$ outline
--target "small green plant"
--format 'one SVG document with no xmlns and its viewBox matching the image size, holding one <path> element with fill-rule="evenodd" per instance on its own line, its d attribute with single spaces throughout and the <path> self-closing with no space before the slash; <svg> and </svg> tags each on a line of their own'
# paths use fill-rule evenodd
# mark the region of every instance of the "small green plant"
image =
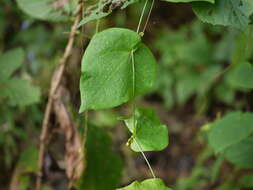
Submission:
<svg viewBox="0 0 253 190">
<path fill-rule="evenodd" d="M 95 154 L 110 159 L 120 168 L 121 164 L 118 158 L 113 154 L 106 154 L 110 144 L 109 140 L 102 135 L 93 139 L 88 134 L 97 128 L 88 129 L 88 111 L 114 108 L 128 102 L 132 102 L 132 110 L 129 115 L 123 116 L 125 124 L 132 134 L 127 143 L 134 152 L 141 152 L 151 172 L 153 179 L 148 179 L 141 182 L 136 181 L 118 190 L 145 190 L 149 189 L 164 190 L 169 190 L 162 180 L 157 178 L 151 166 L 144 153 L 146 151 L 161 151 L 169 144 L 167 126 L 163 125 L 153 109 L 139 108 L 136 101 L 136 97 L 152 91 L 158 78 L 156 60 L 150 49 L 142 42 L 155 0 L 145 1 L 136 31 L 123 28 L 111 28 L 99 32 L 99 19 L 111 14 L 115 8 L 125 8 L 129 5 L 138 2 L 137 0 L 125 1 L 115 0 L 99 1 L 89 6 L 84 10 L 83 1 L 55 1 L 43 0 L 39 1 L 29 0 L 17 0 L 18 5 L 25 13 L 37 19 L 53 21 L 54 22 L 74 20 L 67 47 L 57 74 L 58 80 L 52 82 L 47 110 L 44 122 L 42 135 L 47 133 L 49 118 L 59 84 L 76 35 L 78 27 L 83 27 L 87 22 L 96 21 L 96 31 L 84 53 L 82 61 L 80 85 L 81 103 L 79 113 L 85 112 L 85 129 L 83 142 L 88 148 L 88 154 L 93 153 L 89 147 L 93 145 L 103 149 L 103 155 Z M 211 124 L 208 133 L 208 141 L 216 154 L 220 154 L 232 163 L 241 167 L 251 168 L 253 159 L 250 147 L 253 143 L 251 135 L 253 131 L 252 124 L 252 113 L 234 112 Z M 203 21 L 215 25 L 231 26 L 244 31 L 252 21 L 253 7 L 253 0 L 166 0 L 167 2 L 180 3 L 192 3 L 195 14 Z M 218 74 L 223 74 L 221 68 L 208 64 L 207 73 L 201 73 L 201 78 L 197 73 L 187 76 L 181 76 L 177 86 L 178 99 L 179 103 L 183 103 L 195 92 L 199 90 L 201 95 L 208 93 L 207 87 L 211 89 L 211 85 L 199 84 L 200 79 L 207 83 Z M 112 176 L 107 174 L 105 183 L 99 174 L 99 168 L 93 161 L 100 162 L 100 158 L 91 159 L 88 155 L 88 173 L 86 177 L 87 181 L 81 181 L 80 188 L 111 190 L 117 188 L 115 184 L 118 180 L 120 169 L 113 170 Z M 234 85 L 248 89 L 252 89 L 252 80 L 248 80 L 253 72 L 249 60 L 243 60 L 239 57 L 229 68 L 233 66 L 231 77 Z M 193 40 L 189 50 L 182 45 L 180 50 L 175 52 L 178 59 L 188 59 L 190 64 L 198 59 L 194 56 L 193 61 L 189 59 L 192 55 L 190 50 L 195 50 L 208 56 L 209 48 L 200 50 L 194 46 L 196 42 L 209 46 L 202 35 Z M 44 141 L 46 136 L 42 136 L 39 161 L 39 173 L 37 183 L 37 190 L 41 187 L 41 175 L 45 145 Z M 23 85 L 23 89 L 31 90 L 25 81 L 10 78 L 9 82 L 14 80 L 13 85 Z M 20 104 L 25 102 L 14 101 L 11 93 L 1 91 L 2 95 L 9 97 L 12 104 Z M 0 75 L 5 81 L 18 65 L 14 64 L 9 73 L 5 72 Z M 31 93 L 32 96 L 28 100 L 33 102 L 37 97 L 38 92 L 36 90 L 36 96 Z M 182 49 L 191 54 L 180 54 Z M 144 18 L 146 10 L 148 14 L 144 23 Z M 186 94 L 180 95 L 185 92 L 185 87 L 189 89 Z M 105 144 L 97 144 L 102 139 Z M 98 173 L 92 173 L 95 167 Z M 89 180 L 94 180 L 91 184 Z"/>
</svg>

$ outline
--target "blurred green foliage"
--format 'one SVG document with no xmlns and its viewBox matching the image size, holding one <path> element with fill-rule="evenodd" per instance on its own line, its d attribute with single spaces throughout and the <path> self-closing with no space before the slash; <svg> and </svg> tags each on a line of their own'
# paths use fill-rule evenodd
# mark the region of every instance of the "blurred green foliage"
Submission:
<svg viewBox="0 0 253 190">
<path fill-rule="evenodd" d="M 245 82 L 243 81 L 248 79 L 245 73 L 240 75 L 244 77 L 244 79 L 238 79 L 238 72 L 243 72 L 241 68 L 240 71 L 237 66 L 245 60 L 249 60 L 252 55 L 252 46 L 250 42 L 246 42 L 245 38 L 252 36 L 251 31 L 246 31 L 245 33 L 241 33 L 231 28 L 223 29 L 219 27 L 213 28 L 210 26 L 197 21 L 196 21 L 188 25 L 184 25 L 176 31 L 165 29 L 158 31 L 154 43 L 160 58 L 160 69 L 157 87 L 157 91 L 163 98 L 167 109 L 171 109 L 175 106 L 181 106 L 188 102 L 193 97 L 195 97 L 195 107 L 201 114 L 208 109 L 210 104 L 213 100 L 221 102 L 228 105 L 234 104 L 236 93 L 239 90 L 245 90 Z M 224 63 L 236 65 L 227 71 L 224 71 Z M 235 84 L 242 80 L 240 85 Z M 219 40 L 213 40 L 217 38 Z"/>
<path fill-rule="evenodd" d="M 6 179 L 0 178 L 0 189 L 6 189 L 9 185 L 12 176 L 16 170 L 20 170 L 19 179 L 21 190 L 28 190 L 34 182 L 34 175 L 37 170 L 38 151 L 37 146 L 41 124 L 52 72 L 62 55 L 70 28 L 70 22 L 58 23 L 45 22 L 49 20 L 62 21 L 72 20 L 74 4 L 78 1 L 72 1 L 73 5 L 65 6 L 56 11 L 51 9 L 47 12 L 43 12 L 44 7 L 48 7 L 47 0 L 36 2 L 34 9 L 32 0 L 18 0 L 18 6 L 14 1 L 6 0 L 1 0 L 0 5 L 0 132 L 0 176 L 6 175 Z M 152 34 L 147 34 L 147 39 L 158 59 L 159 75 L 157 85 L 153 92 L 164 100 L 158 105 L 172 111 L 177 107 L 186 108 L 188 104 L 195 107 L 196 113 L 200 113 L 208 115 L 213 108 L 214 104 L 221 103 L 221 109 L 229 110 L 234 109 L 245 109 L 250 104 L 245 97 L 250 94 L 253 87 L 252 78 L 252 61 L 253 55 L 252 30 L 250 26 L 242 32 L 235 29 L 208 25 L 194 19 L 175 28 L 170 27 L 167 22 L 161 19 L 157 21 L 165 26 L 161 28 L 152 28 Z M 208 146 L 203 153 L 199 155 L 190 175 L 173 182 L 175 190 L 187 190 L 210 187 L 216 190 L 230 190 L 253 189 L 251 170 L 239 176 L 237 172 L 222 174 L 222 164 L 229 162 L 236 166 L 238 170 L 244 168 L 252 168 L 252 132 L 247 133 L 241 140 L 237 131 L 242 129 L 242 117 L 237 121 L 231 120 L 226 123 L 226 116 L 217 119 L 215 123 L 208 123 L 203 133 Z M 100 127 L 90 126 L 87 142 L 87 171 L 80 181 L 79 189 L 95 190 L 110 190 L 117 187 L 121 182 L 123 163 L 120 156 L 112 150 L 113 146 L 111 136 L 105 130 L 113 131 L 113 126 L 118 124 L 116 117 L 121 114 L 114 110 L 91 113 L 90 123 Z M 140 3 L 125 10 L 116 11 L 109 18 L 102 21 L 102 26 L 106 27 L 114 23 L 121 26 L 138 22 L 136 17 L 140 15 Z M 218 139 L 228 142 L 224 134 L 232 134 L 232 140 L 238 140 L 219 154 L 213 152 L 217 147 L 221 148 L 220 144 L 214 146 L 213 142 L 218 143 Z M 91 7 L 95 8 L 88 20 L 95 20 L 108 14 L 112 11 L 97 15 L 96 11 L 101 12 L 101 7 L 89 1 Z M 246 22 L 238 24 L 238 20 L 222 20 L 222 24 L 243 27 L 251 20 L 247 12 Z M 87 24 L 87 29 L 80 36 L 80 41 L 84 40 L 84 37 L 93 33 L 94 26 Z M 83 120 L 74 114 L 78 124 L 83 125 Z M 134 0 L 125 3 L 122 8 L 139 1 Z M 217 129 L 224 130 L 220 136 L 215 134 Z M 200 17 L 211 16 L 199 11 Z M 19 8 L 23 8 L 28 15 L 23 14 Z M 247 126 L 251 127 L 252 122 L 245 122 Z M 193 8 L 198 12 L 198 4 Z M 212 159 L 212 164 L 205 164 Z M 44 21 L 38 21 L 33 18 L 38 18 Z M 217 8 L 222 4 L 215 4 Z M 44 190 L 52 188 L 47 186 Z M 71 109 L 76 105 L 70 105 Z M 218 21 L 220 22 L 220 11 Z M 209 139 L 211 134 L 213 140 Z M 211 5 L 211 9 L 216 8 Z M 182 7 L 178 6 L 178 10 Z"/>
</svg>

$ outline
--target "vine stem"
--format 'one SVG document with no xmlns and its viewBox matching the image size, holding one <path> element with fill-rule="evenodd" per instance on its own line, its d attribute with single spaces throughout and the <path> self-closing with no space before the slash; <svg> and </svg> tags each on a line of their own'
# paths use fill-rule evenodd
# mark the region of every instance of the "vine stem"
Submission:
<svg viewBox="0 0 253 190">
<path fill-rule="evenodd" d="M 133 95 L 132 93 L 133 98 L 132 105 L 133 103 L 132 107 L 133 106 L 132 110 L 133 118 L 133 125 L 134 129 L 133 133 L 135 136 L 136 132 L 135 126 L 136 120 L 135 113 L 136 107 L 135 96 L 135 87 L 136 89 L 135 82 L 135 65 L 134 54 L 134 50 L 132 50 L 131 53 L 132 69 L 132 81 Z"/>
<path fill-rule="evenodd" d="M 151 15 L 152 9 L 153 11 L 154 4 L 154 0 L 152 0 L 151 7 L 150 7 L 148 15 L 143 29 L 143 34 L 145 32 L 147 25 Z"/>
<path fill-rule="evenodd" d="M 142 150 L 141 146 L 140 145 L 135 138 L 133 138 L 135 143 L 136 143 L 141 153 L 144 158 L 145 162 L 146 162 L 151 173 L 153 178 L 157 178 L 156 177 L 150 163 L 149 162 L 146 156 Z"/>
<path fill-rule="evenodd" d="M 148 0 L 146 0 L 143 8 L 142 11 L 139 21 L 136 32 L 139 33 L 141 24 L 144 16 L 145 11 L 147 6 Z"/>
<path fill-rule="evenodd" d="M 98 33 L 99 29 L 100 19 L 97 19 L 96 21 L 96 25 L 95 34 Z"/>
<path fill-rule="evenodd" d="M 97 19 L 96 22 L 95 30 L 95 34 L 97 34 L 99 30 L 100 20 L 101 19 Z M 98 5 L 99 9 L 101 9 L 102 0 L 99 0 Z"/>
<path fill-rule="evenodd" d="M 44 117 L 42 125 L 42 131 L 40 137 L 39 153 L 38 166 L 38 171 L 36 181 L 36 185 L 35 189 L 39 190 L 41 189 L 41 185 L 43 172 L 42 173 L 44 157 L 49 133 L 48 134 L 50 116 L 52 111 L 53 105 L 56 95 L 57 90 L 61 81 L 65 68 L 67 62 L 72 50 L 75 39 L 75 38 L 77 31 L 77 27 L 81 19 L 82 5 L 80 1 L 76 9 L 76 14 L 74 22 L 71 28 L 67 45 L 64 51 L 63 57 L 60 61 L 59 67 L 56 69 L 52 77 L 48 101 L 46 108 Z"/>
<path fill-rule="evenodd" d="M 133 139 L 134 141 L 137 145 L 151 173 L 154 179 L 156 177 L 150 163 L 149 162 L 140 145 L 136 139 L 135 140 L 136 132 L 136 118 L 135 113 L 136 109 L 135 94 L 136 83 L 135 72 L 135 65 L 134 54 L 134 50 L 132 50 L 131 53 L 132 71 L 132 80 L 133 86 L 132 84 L 133 92 L 133 108 L 132 112 L 133 118 Z M 142 10 L 141 14 L 137 28 L 136 32 L 139 33 L 141 25 L 144 15 L 148 2 L 148 0 L 146 0 Z M 144 33 L 146 28 L 152 11 L 154 4 L 154 0 L 152 0 L 151 6 L 149 12 L 143 29 L 143 33 Z"/>
<path fill-rule="evenodd" d="M 150 163 L 149 162 L 140 145 L 136 139 L 135 140 L 136 130 L 136 119 L 135 112 L 136 108 L 135 97 L 134 99 L 135 95 L 135 87 L 136 89 L 135 82 L 135 65 L 134 54 L 134 50 L 132 50 L 131 53 L 132 69 L 132 73 L 133 73 L 132 77 L 133 87 L 132 85 L 133 91 L 133 112 L 132 110 L 133 118 L 133 139 L 136 143 L 146 163 L 153 177 L 153 178 L 157 178 L 156 177 Z"/>
</svg>

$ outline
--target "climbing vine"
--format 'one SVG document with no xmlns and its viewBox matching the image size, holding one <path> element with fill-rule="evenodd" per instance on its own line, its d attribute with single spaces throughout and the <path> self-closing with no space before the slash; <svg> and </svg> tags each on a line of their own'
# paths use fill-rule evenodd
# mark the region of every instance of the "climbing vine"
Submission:
<svg viewBox="0 0 253 190">
<path fill-rule="evenodd" d="M 167 147 L 169 143 L 168 132 L 168 127 L 163 125 L 153 109 L 147 108 L 140 108 L 135 100 L 137 96 L 144 95 L 152 90 L 159 75 L 155 57 L 149 47 L 142 42 L 145 37 L 145 32 L 155 1 L 144 0 L 144 2 L 136 0 L 101 0 L 95 4 L 86 6 L 84 1 L 66 1 L 60 0 L 56 1 L 44 0 L 39 1 L 29 0 L 16 0 L 20 8 L 29 15 L 37 19 L 46 20 L 54 22 L 63 22 L 70 21 L 74 16 L 75 20 L 70 35 L 70 39 L 58 71 L 55 76 L 58 82 L 55 83 L 55 77 L 52 81 L 48 104 L 43 125 L 40 149 L 40 157 L 44 157 L 44 150 L 46 146 L 45 140 L 45 136 L 48 132 L 48 124 L 52 103 L 63 72 L 72 48 L 75 37 L 78 33 L 77 31 L 83 27 L 89 22 L 96 21 L 96 30 L 87 47 L 83 55 L 81 66 L 80 88 L 81 102 L 79 113 L 85 112 L 85 116 L 86 123 L 84 137 L 83 141 L 86 142 L 87 133 L 89 133 L 88 110 L 95 110 L 110 109 L 121 105 L 128 102 L 132 102 L 132 110 L 130 114 L 121 117 L 125 125 L 132 135 L 126 143 L 134 152 L 140 152 L 145 160 L 153 178 L 145 180 L 141 182 L 136 181 L 129 185 L 117 190 L 142 190 L 146 189 L 169 190 L 161 179 L 157 178 L 145 154 L 145 151 L 160 151 Z M 252 123 L 252 113 L 248 112 L 235 111 L 226 115 L 214 122 L 207 124 L 204 128 L 208 135 L 208 142 L 217 155 L 242 168 L 252 168 L 252 152 L 248 149 L 252 144 L 252 135 L 253 130 Z M 222 25 L 236 28 L 243 32 L 248 28 L 253 21 L 253 0 L 164 0 L 171 3 L 192 3 L 193 10 L 197 17 L 204 22 L 216 25 Z M 108 16 L 117 8 L 123 9 L 132 4 L 143 2 L 143 7 L 141 12 L 139 21 L 135 31 L 124 28 L 111 28 L 99 31 L 99 19 Z M 245 89 L 252 89 L 253 85 L 252 76 L 253 72 L 251 63 L 247 60 L 234 63 L 223 71 L 221 75 L 228 70 L 232 70 L 231 78 L 232 83 Z M 37 183 L 37 190 L 41 187 L 42 163 L 40 160 L 39 167 L 39 173 Z M 69 176 L 71 180 L 76 180 L 81 176 L 79 175 L 73 179 Z M 210 80 L 218 80 L 218 76 L 215 77 Z"/>
</svg>

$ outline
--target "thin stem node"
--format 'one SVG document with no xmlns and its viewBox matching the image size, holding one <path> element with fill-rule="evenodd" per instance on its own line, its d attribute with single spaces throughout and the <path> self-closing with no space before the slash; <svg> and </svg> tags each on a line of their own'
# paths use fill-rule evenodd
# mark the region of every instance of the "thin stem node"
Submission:
<svg viewBox="0 0 253 190">
<path fill-rule="evenodd" d="M 149 162 L 146 156 L 142 150 L 141 146 L 140 145 L 136 140 L 137 139 L 133 138 L 139 149 L 141 153 L 144 158 L 145 161 L 148 166 L 149 169 L 151 173 L 153 178 L 157 178 L 156 177 L 150 163 Z"/>
</svg>

